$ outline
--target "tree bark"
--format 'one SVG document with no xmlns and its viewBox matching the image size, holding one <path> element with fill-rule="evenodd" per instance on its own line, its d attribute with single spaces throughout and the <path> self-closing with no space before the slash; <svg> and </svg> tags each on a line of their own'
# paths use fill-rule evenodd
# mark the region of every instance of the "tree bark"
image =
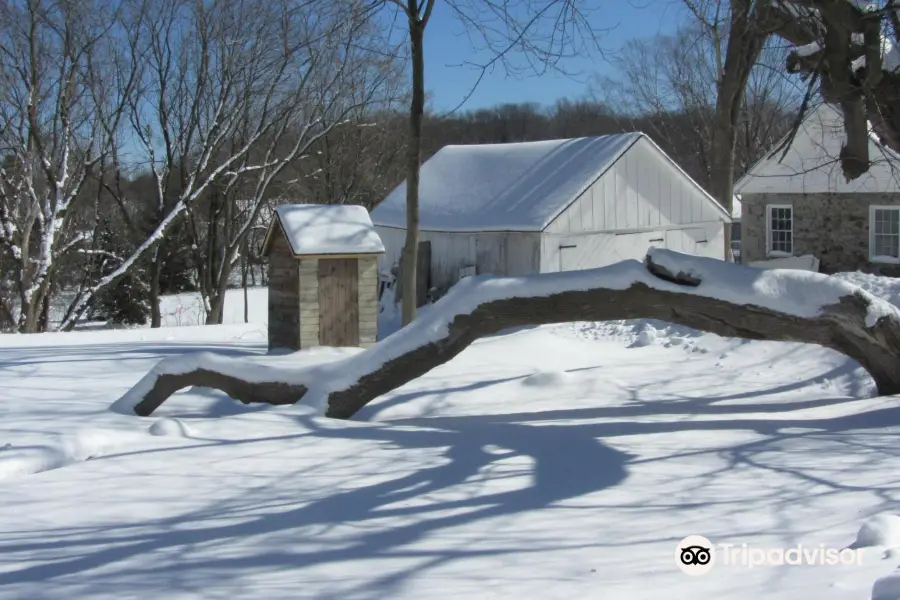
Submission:
<svg viewBox="0 0 900 600">
<path fill-rule="evenodd" d="M 772 32 L 798 47 L 816 42 L 820 45 L 817 51 L 800 53 L 795 50 L 788 55 L 786 69 L 788 73 L 817 74 L 821 81 L 821 95 L 825 101 L 840 106 L 847 142 L 842 147 L 839 158 L 847 182 L 856 179 L 868 171 L 872 162 L 869 152 L 869 122 L 884 144 L 895 151 L 900 152 L 900 76 L 895 70 L 884 71 L 882 62 L 884 47 L 881 28 L 884 18 L 890 23 L 895 11 L 888 11 L 880 18 L 864 17 L 865 11 L 854 3 L 825 0 L 808 0 L 802 4 L 797 2 L 789 8 L 770 2 Z M 865 66 L 855 71 L 856 60 L 865 57 Z M 798 10 L 808 11 L 798 18 Z M 856 34 L 862 35 L 862 43 Z"/>
<path fill-rule="evenodd" d="M 759 13 L 760 8 L 744 0 L 733 0 L 727 45 L 724 64 L 719 76 L 711 145 L 710 174 L 710 193 L 731 215 L 733 208 L 733 196 L 735 149 L 738 124 L 749 76 L 760 55 L 767 36 L 761 28 L 759 21 L 762 17 Z M 732 233 L 730 227 L 725 227 L 725 260 L 733 261 L 731 247 Z"/>
<path fill-rule="evenodd" d="M 871 374 L 881 395 L 900 394 L 900 320 L 892 316 L 881 318 L 870 328 L 866 321 L 871 298 L 861 293 L 849 293 L 831 305 L 825 306 L 815 318 L 802 317 L 754 305 L 736 304 L 691 292 L 702 283 L 696 276 L 670 272 L 647 256 L 646 267 L 655 278 L 640 282 L 640 269 L 635 269 L 637 282 L 622 290 L 601 288 L 561 292 L 545 296 L 520 296 L 484 302 L 471 309 L 463 307 L 470 299 L 461 293 L 457 298 L 461 310 L 446 327 L 446 334 L 435 340 L 427 340 L 386 361 L 370 359 L 392 348 L 402 331 L 334 367 L 341 373 L 354 372 L 356 379 L 348 388 L 327 393 L 327 417 L 348 419 L 368 403 L 447 362 L 479 338 L 513 327 L 576 321 L 599 321 L 648 318 L 661 320 L 724 336 L 758 340 L 787 341 L 816 344 L 833 349 L 854 359 Z M 200 369 L 187 373 L 166 374 L 163 366 L 147 376 L 154 381 L 140 383 L 130 394 L 149 388 L 148 393 L 127 400 L 136 415 L 148 416 L 175 391 L 194 385 L 219 389 L 241 401 L 287 404 L 299 401 L 313 384 L 320 385 L 324 372 L 310 373 L 310 385 L 281 383 L 277 370 L 271 369 L 271 378 L 255 376 L 256 382 L 243 381 L 228 373 L 237 371 L 239 363 Z M 453 313 L 453 298 L 446 297 L 441 311 Z M 711 287 L 728 285 L 726 281 L 703 281 Z M 303 372 L 291 372 L 291 381 L 302 381 Z M 555 273 L 534 277 L 551 279 Z"/>
<path fill-rule="evenodd" d="M 161 327 L 160 292 L 161 259 L 163 253 L 161 248 L 163 244 L 158 244 L 151 252 L 151 258 L 149 272 L 149 298 L 151 313 L 151 328 L 157 328 Z"/>
<path fill-rule="evenodd" d="M 402 325 L 407 325 L 415 318 L 417 305 L 416 288 L 419 233 L 419 183 L 422 137 L 422 124 L 424 112 L 425 96 L 424 67 L 424 37 L 425 23 L 419 19 L 417 9 L 414 2 L 409 17 L 409 28 L 412 58 L 412 97 L 410 105 L 410 135 L 407 151 L 406 216 L 406 236 L 402 256 L 403 268 L 401 274 L 403 280 L 402 315 Z"/>
<path fill-rule="evenodd" d="M 243 292 L 244 311 L 243 309 L 244 322 L 245 324 L 249 322 L 248 289 L 248 272 L 250 265 L 248 258 L 249 246 L 245 238 L 240 256 L 241 284 Z"/>
<path fill-rule="evenodd" d="M 246 404 L 253 403 L 262 403 L 274 405 L 293 404 L 306 393 L 307 389 L 301 385 L 293 385 L 275 381 L 258 383 L 245 381 L 238 377 L 200 368 L 183 374 L 171 374 L 158 378 L 155 384 L 134 411 L 138 416 L 149 416 L 160 405 L 173 394 L 182 389 L 194 386 L 208 387 L 217 389 Z"/>
</svg>

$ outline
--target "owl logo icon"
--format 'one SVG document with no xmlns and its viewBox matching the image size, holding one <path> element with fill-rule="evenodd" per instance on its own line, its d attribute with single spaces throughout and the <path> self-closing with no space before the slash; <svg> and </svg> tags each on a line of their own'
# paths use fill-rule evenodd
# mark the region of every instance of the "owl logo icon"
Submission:
<svg viewBox="0 0 900 600">
<path fill-rule="evenodd" d="M 675 557 L 675 561 L 680 570 L 688 575 L 695 576 L 703 575 L 709 572 L 714 564 L 715 554 L 713 545 L 707 538 L 697 535 L 691 535 L 680 541 L 676 548 Z"/>
</svg>

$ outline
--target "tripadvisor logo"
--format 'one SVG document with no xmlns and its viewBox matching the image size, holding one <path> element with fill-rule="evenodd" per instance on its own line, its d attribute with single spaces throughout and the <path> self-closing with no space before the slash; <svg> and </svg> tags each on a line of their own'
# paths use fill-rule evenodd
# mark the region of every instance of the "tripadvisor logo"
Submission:
<svg viewBox="0 0 900 600">
<path fill-rule="evenodd" d="M 694 576 L 704 575 L 712 569 L 715 561 L 715 550 L 712 544 L 707 538 L 697 535 L 690 535 L 682 540 L 676 547 L 675 556 L 675 560 L 680 570 L 689 575 Z"/>
<path fill-rule="evenodd" d="M 790 548 L 766 548 L 754 547 L 743 544 L 722 543 L 715 545 L 703 536 L 691 535 L 680 541 L 675 550 L 675 561 L 680 570 L 689 575 L 694 576 L 704 575 L 710 571 L 718 558 L 720 563 L 729 566 L 739 566 L 747 568 L 762 566 L 805 565 L 862 565 L 861 549 L 842 548 L 828 548 L 823 545 L 813 546 L 798 545 Z"/>
</svg>

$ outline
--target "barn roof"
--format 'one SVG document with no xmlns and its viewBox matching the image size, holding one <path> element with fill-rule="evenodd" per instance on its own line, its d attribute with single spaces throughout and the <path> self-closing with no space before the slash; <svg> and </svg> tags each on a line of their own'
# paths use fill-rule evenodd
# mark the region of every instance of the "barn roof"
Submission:
<svg viewBox="0 0 900 600">
<path fill-rule="evenodd" d="M 830 104 L 822 104 L 816 110 L 809 112 L 799 126 L 783 160 L 784 147 L 790 135 L 786 136 L 743 177 L 734 186 L 735 193 L 742 194 L 772 193 L 776 194 L 799 193 L 851 193 L 900 192 L 900 156 L 882 144 L 874 134 L 870 132 L 869 153 L 873 163 L 867 173 L 849 182 L 845 180 L 839 160 L 840 151 L 845 139 L 842 114 Z"/>
<path fill-rule="evenodd" d="M 380 237 L 376 232 L 368 211 L 362 206 L 348 205 L 284 204 L 275 208 L 276 217 L 270 226 L 264 245 L 264 253 L 268 252 L 271 238 L 276 227 L 281 229 L 295 255 L 359 254 L 370 254 L 383 253 L 385 249 Z"/>
<path fill-rule="evenodd" d="M 640 132 L 604 136 L 534 142 L 480 145 L 447 145 L 423 164 L 420 175 L 420 228 L 426 230 L 451 231 L 542 231 L 641 138 L 649 139 Z M 406 186 L 404 182 L 392 191 L 371 213 L 375 225 L 406 228 Z M 665 161 L 673 161 L 653 144 Z M 699 188 L 680 168 L 679 173 Z"/>
</svg>

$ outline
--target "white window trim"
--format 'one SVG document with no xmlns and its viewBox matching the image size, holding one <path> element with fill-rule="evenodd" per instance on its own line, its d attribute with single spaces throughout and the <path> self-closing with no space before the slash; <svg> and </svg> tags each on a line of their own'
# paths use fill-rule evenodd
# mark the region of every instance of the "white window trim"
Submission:
<svg viewBox="0 0 900 600">
<path fill-rule="evenodd" d="M 770 204 L 766 206 L 765 219 L 766 217 L 766 257 L 792 257 L 794 252 L 788 253 L 781 251 L 772 251 L 772 231 L 771 226 L 773 209 L 791 209 L 791 217 L 790 221 L 791 225 L 791 247 L 793 251 L 795 245 L 794 232 L 794 208 L 792 204 Z"/>
<path fill-rule="evenodd" d="M 869 262 L 895 264 L 900 264 L 900 258 L 896 258 L 891 256 L 882 256 L 874 254 L 875 220 L 875 210 L 891 210 L 896 212 L 900 212 L 900 205 L 870 205 L 869 210 L 869 230 L 868 238 L 869 252 Z"/>
</svg>

